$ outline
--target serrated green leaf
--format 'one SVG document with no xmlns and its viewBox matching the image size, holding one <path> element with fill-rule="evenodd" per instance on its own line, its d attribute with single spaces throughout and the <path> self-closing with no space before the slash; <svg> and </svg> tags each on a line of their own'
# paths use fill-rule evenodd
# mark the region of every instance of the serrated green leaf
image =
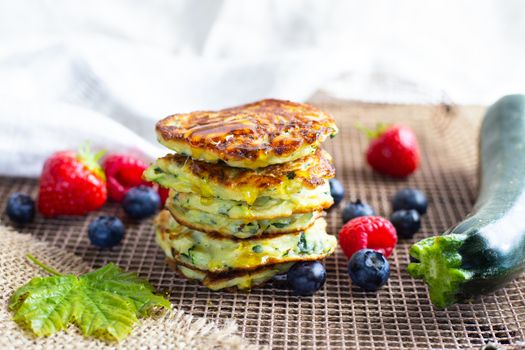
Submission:
<svg viewBox="0 0 525 350">
<path fill-rule="evenodd" d="M 169 308 L 171 303 L 163 297 L 153 294 L 154 288 L 146 281 L 137 276 L 135 273 L 126 272 L 122 270 L 115 265 L 111 263 L 95 271 L 88 273 L 81 277 L 87 281 L 93 289 L 94 288 L 118 294 L 129 299 L 135 307 L 139 316 L 147 316 L 153 307 L 162 307 Z"/>
<path fill-rule="evenodd" d="M 66 328 L 69 324 L 71 316 L 73 312 L 73 298 L 76 292 L 76 288 L 78 284 L 78 280 L 75 275 L 63 276 L 36 277 L 13 294 L 9 307 L 15 312 L 13 318 L 16 322 L 27 328 L 32 330 L 37 336 L 47 336 Z"/>
<path fill-rule="evenodd" d="M 73 321 L 81 330 L 84 335 L 110 340 L 113 339 L 120 340 L 126 337 L 130 333 L 137 318 L 136 308 L 128 299 L 117 294 L 95 288 L 89 285 L 87 281 L 81 277 L 80 285 L 74 297 L 74 304 Z"/>
<path fill-rule="evenodd" d="M 13 319 L 23 327 L 28 329 L 38 336 L 45 336 L 50 335 L 68 327 L 70 323 L 76 324 L 84 335 L 109 340 L 121 340 L 129 334 L 139 317 L 147 316 L 154 308 L 170 308 L 170 302 L 162 297 L 154 294 L 154 289 L 148 282 L 140 278 L 136 274 L 123 271 L 114 264 L 109 264 L 99 269 L 78 277 L 73 275 L 58 275 L 47 277 L 36 277 L 16 291 L 11 298 L 9 308 L 14 312 Z M 50 272 L 57 273 L 52 270 L 33 258 L 31 259 Z"/>
</svg>

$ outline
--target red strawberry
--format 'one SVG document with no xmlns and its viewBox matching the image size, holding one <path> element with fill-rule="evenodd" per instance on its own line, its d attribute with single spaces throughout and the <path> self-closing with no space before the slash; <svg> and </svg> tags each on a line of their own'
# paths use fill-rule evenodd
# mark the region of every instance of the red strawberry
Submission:
<svg viewBox="0 0 525 350">
<path fill-rule="evenodd" d="M 114 154 L 105 158 L 103 165 L 107 179 L 107 185 L 108 197 L 112 200 L 119 202 L 121 202 L 130 188 L 142 185 L 152 186 L 152 184 L 147 182 L 142 179 L 142 175 L 147 166 L 143 161 L 132 156 L 123 154 Z"/>
<path fill-rule="evenodd" d="M 412 130 L 405 126 L 399 125 L 395 125 L 385 129 L 380 127 L 375 133 L 369 133 L 373 138 L 368 148 L 366 156 L 368 162 L 372 168 L 381 173 L 395 177 L 405 177 L 411 174 L 418 168 L 420 161 L 420 152 L 416 137 Z"/>
<path fill-rule="evenodd" d="M 359 250 L 367 248 L 375 250 L 387 257 L 391 254 L 393 249 L 397 242 L 397 236 L 395 227 L 387 219 L 377 216 L 365 216 L 355 218 L 346 223 L 340 231 L 338 237 L 339 243 L 345 255 L 349 258 Z"/>
<path fill-rule="evenodd" d="M 70 151 L 65 151 L 57 152 L 47 159 L 44 165 L 40 180 L 40 185 L 38 199 L 38 209 L 42 215 L 49 217 L 61 215 L 82 215 L 99 208 L 106 202 L 107 197 L 105 177 L 98 161 L 103 155 L 103 151 L 96 154 L 92 154 L 87 146 L 77 153 Z"/>
</svg>

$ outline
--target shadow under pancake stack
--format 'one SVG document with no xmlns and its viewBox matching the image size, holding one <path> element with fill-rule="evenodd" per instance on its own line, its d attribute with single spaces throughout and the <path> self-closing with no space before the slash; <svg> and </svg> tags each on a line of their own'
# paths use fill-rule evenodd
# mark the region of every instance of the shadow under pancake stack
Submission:
<svg viewBox="0 0 525 350">
<path fill-rule="evenodd" d="M 175 152 L 157 160 L 145 171 L 145 178 L 169 189 L 170 193 L 163 209 L 155 220 L 157 242 L 165 252 L 168 263 L 188 278 L 198 280 L 212 290 L 227 288 L 249 289 L 287 271 L 295 262 L 322 259 L 334 252 L 336 245 L 335 237 L 326 233 L 326 224 L 323 210 L 333 204 L 328 180 L 336 175 L 330 155 L 320 148 L 321 143 L 338 132 L 332 117 L 309 105 L 277 100 L 263 100 L 255 103 L 213 112 L 197 112 L 169 116 L 157 123 L 156 130 L 159 142 Z"/>
</svg>

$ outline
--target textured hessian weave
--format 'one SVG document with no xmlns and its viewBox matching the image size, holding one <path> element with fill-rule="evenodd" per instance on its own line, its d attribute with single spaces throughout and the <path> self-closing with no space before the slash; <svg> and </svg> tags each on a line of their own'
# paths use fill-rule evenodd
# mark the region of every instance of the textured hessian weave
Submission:
<svg viewBox="0 0 525 350">
<path fill-rule="evenodd" d="M 26 255 L 30 252 L 38 255 L 38 259 L 52 267 L 57 267 L 59 272 L 81 274 L 91 270 L 82 259 L 67 251 L 35 238 L 28 234 L 18 233 L 6 226 L 0 224 L 0 247 L 5 248 L 0 251 L 0 320 L 0 349 L 18 350 L 39 349 L 59 349 L 106 350 L 115 349 L 115 343 L 84 337 L 75 325 L 50 336 L 37 339 L 28 332 L 24 332 L 12 319 L 12 314 L 7 307 L 9 300 L 15 291 L 35 276 L 49 276 L 47 272 L 27 259 Z M 227 322 L 218 327 L 217 322 L 211 322 L 204 318 L 193 317 L 183 311 L 174 309 L 165 313 L 142 319 L 137 323 L 128 337 L 118 343 L 120 349 L 204 349 L 227 350 L 255 350 L 262 347 L 251 344 L 236 334 L 237 328 L 236 323 L 232 321 Z"/>
<path fill-rule="evenodd" d="M 426 236 L 440 233 L 467 214 L 476 198 L 478 128 L 483 109 L 440 106 L 401 106 L 356 104 L 317 99 L 314 103 L 336 116 L 341 133 L 325 147 L 334 156 L 338 177 L 347 189 L 346 200 L 359 198 L 368 202 L 384 217 L 390 214 L 390 198 L 398 189 L 408 186 L 418 187 L 428 195 L 430 202 L 429 213 L 424 217 L 422 231 L 411 240 L 401 240 L 390 259 L 392 272 L 389 283 L 377 293 L 365 293 L 351 285 L 347 272 L 347 260 L 340 250 L 326 260 L 328 275 L 326 286 L 313 297 L 300 299 L 291 295 L 285 290 L 269 285 L 255 289 L 251 293 L 233 292 L 210 292 L 198 284 L 181 279 L 165 265 L 163 252 L 155 245 L 151 220 L 140 222 L 127 222 L 127 234 L 123 244 L 110 251 L 97 249 L 89 244 L 86 231 L 89 221 L 99 213 L 83 218 L 45 220 L 39 217 L 33 224 L 20 229 L 77 255 L 95 268 L 112 261 L 125 269 L 137 272 L 162 290 L 169 290 L 174 306 L 192 314 L 221 322 L 228 319 L 236 320 L 243 336 L 258 344 L 268 344 L 273 348 L 335 349 L 476 348 L 488 342 L 515 344 L 525 339 L 525 277 L 513 282 L 504 289 L 471 304 L 455 305 L 444 311 L 437 310 L 430 304 L 425 285 L 411 278 L 405 270 L 409 262 L 408 249 L 412 243 Z M 423 161 L 420 170 L 407 180 L 392 180 L 373 173 L 365 164 L 363 156 L 368 140 L 354 128 L 357 121 L 372 128 L 377 122 L 401 122 L 414 128 L 421 144 Z M 15 191 L 29 192 L 36 196 L 36 181 L 4 178 L 0 180 L 0 198 L 5 199 L 8 193 Z M 340 207 L 329 211 L 328 217 L 330 233 L 337 233 L 341 225 Z M 117 205 L 107 205 L 101 213 L 123 215 Z"/>
</svg>

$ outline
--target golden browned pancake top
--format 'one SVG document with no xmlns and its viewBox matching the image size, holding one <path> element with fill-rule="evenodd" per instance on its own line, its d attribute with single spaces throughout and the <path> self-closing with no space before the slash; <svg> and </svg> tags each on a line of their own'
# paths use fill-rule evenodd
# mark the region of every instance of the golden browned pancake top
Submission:
<svg viewBox="0 0 525 350">
<path fill-rule="evenodd" d="M 338 132 L 333 118 L 329 115 L 310 105 L 274 99 L 267 99 L 256 102 L 218 111 L 200 111 L 187 114 L 176 114 L 159 121 L 156 126 L 157 133 L 161 142 L 169 148 L 172 142 L 186 144 L 193 148 L 214 153 L 220 159 L 225 161 L 232 160 L 241 160 L 254 161 L 261 157 L 281 157 L 288 156 L 298 150 L 311 145 L 316 146 L 329 136 Z"/>
</svg>

